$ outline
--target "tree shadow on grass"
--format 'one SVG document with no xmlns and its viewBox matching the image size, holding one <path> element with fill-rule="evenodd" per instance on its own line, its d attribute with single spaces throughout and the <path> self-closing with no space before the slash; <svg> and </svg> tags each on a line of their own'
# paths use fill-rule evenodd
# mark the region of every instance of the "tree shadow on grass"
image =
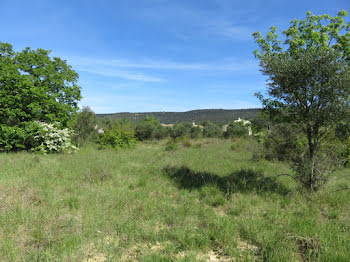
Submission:
<svg viewBox="0 0 350 262">
<path fill-rule="evenodd" d="M 164 174 L 168 177 L 172 179 L 179 188 L 187 189 L 188 190 L 199 189 L 204 186 L 211 185 L 216 186 L 224 193 L 228 196 L 236 192 L 247 193 L 251 192 L 264 193 L 268 192 L 283 195 L 289 194 L 290 190 L 283 185 L 277 182 L 275 178 L 266 176 L 263 174 L 250 169 L 242 169 L 234 172 L 226 176 L 219 176 L 215 174 L 206 172 L 199 172 L 193 171 L 187 167 L 184 166 L 180 167 L 164 167 Z"/>
</svg>

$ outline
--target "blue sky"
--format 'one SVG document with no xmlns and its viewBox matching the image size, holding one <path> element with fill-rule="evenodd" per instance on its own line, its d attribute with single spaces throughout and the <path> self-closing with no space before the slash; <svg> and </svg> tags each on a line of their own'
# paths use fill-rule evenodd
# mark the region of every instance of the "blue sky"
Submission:
<svg viewBox="0 0 350 262">
<path fill-rule="evenodd" d="M 251 35 L 255 31 L 266 32 L 272 24 L 282 30 L 287 28 L 293 18 L 303 19 L 307 10 L 317 14 L 335 14 L 342 9 L 350 12 L 350 0 L 344 0 L 264 0 L 237 1 L 231 0 L 104 0 L 97 1 L 81 0 L 30 0 L 0 0 L 0 41 L 11 43 L 16 51 L 26 47 L 50 49 L 53 55 L 64 58 L 79 74 L 83 97 L 79 106 L 89 106 L 97 113 L 161 111 L 185 111 L 194 109 L 215 108 L 230 109 L 260 107 L 260 102 L 253 96 L 256 91 L 264 91 L 265 79 L 259 71 L 258 63 L 252 53 L 256 46 Z"/>
</svg>

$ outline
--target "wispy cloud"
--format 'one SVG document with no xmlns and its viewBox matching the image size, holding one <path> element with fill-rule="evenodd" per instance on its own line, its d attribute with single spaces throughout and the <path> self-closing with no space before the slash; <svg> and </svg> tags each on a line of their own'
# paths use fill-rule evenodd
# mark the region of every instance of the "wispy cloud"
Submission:
<svg viewBox="0 0 350 262">
<path fill-rule="evenodd" d="M 232 58 L 227 58 L 220 61 L 216 61 L 207 63 L 195 62 L 194 63 L 169 61 L 165 60 L 149 59 L 141 59 L 137 61 L 133 61 L 124 59 L 104 59 L 85 57 L 70 56 L 67 60 L 78 70 L 91 73 L 105 76 L 116 77 L 132 80 L 148 82 L 160 82 L 165 80 L 160 77 L 150 75 L 143 72 L 135 72 L 130 70 L 158 70 L 191 71 L 245 71 L 258 68 L 255 60 L 239 60 Z"/>
<path fill-rule="evenodd" d="M 147 75 L 142 73 L 130 72 L 118 70 L 114 68 L 102 68 L 95 64 L 91 67 L 82 67 L 78 65 L 76 65 L 76 67 L 78 71 L 82 71 L 94 74 L 99 75 L 110 77 L 119 78 L 123 79 L 130 80 L 145 82 L 161 82 L 165 81 L 164 79 Z"/>
</svg>

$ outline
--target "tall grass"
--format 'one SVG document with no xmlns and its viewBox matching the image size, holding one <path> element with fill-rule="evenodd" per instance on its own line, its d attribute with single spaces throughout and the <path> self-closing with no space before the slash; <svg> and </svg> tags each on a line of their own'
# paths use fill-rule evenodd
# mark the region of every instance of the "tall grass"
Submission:
<svg viewBox="0 0 350 262">
<path fill-rule="evenodd" d="M 91 146 L 83 148 L 73 155 L 37 155 L 26 153 L 0 154 L 0 261 L 209 261 L 214 258 L 229 261 L 347 261 L 350 254 L 350 190 L 335 191 L 350 186 L 349 169 L 340 170 L 323 190 L 310 195 L 305 193 L 288 177 L 277 177 L 278 174 L 289 172 L 288 167 L 281 163 L 262 160 L 252 160 L 252 154 L 249 150 L 249 140 L 234 141 L 234 151 L 229 140 L 209 139 L 201 141 L 201 147 L 179 145 L 176 150 L 167 151 L 165 142 L 139 144 L 136 149 L 123 151 L 99 150 Z"/>
</svg>

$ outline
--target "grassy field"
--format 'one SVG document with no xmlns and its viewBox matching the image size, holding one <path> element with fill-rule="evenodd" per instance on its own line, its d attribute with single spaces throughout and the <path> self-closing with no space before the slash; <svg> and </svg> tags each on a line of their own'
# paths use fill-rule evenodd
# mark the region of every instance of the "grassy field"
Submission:
<svg viewBox="0 0 350 262">
<path fill-rule="evenodd" d="M 93 147 L 83 148 L 73 155 L 37 155 L 28 153 L 0 154 L 0 261 L 223 261 L 350 261 L 350 190 L 335 191 L 350 186 L 350 169 L 344 169 L 337 172 L 324 189 L 311 195 L 302 192 L 291 178 L 284 176 L 276 178 L 278 174 L 290 172 L 284 163 L 252 160 L 249 140 L 236 141 L 211 139 L 194 142 L 192 146 L 179 146 L 176 151 L 166 151 L 166 141 L 139 144 L 136 149 L 123 151 L 99 150 Z"/>
</svg>

